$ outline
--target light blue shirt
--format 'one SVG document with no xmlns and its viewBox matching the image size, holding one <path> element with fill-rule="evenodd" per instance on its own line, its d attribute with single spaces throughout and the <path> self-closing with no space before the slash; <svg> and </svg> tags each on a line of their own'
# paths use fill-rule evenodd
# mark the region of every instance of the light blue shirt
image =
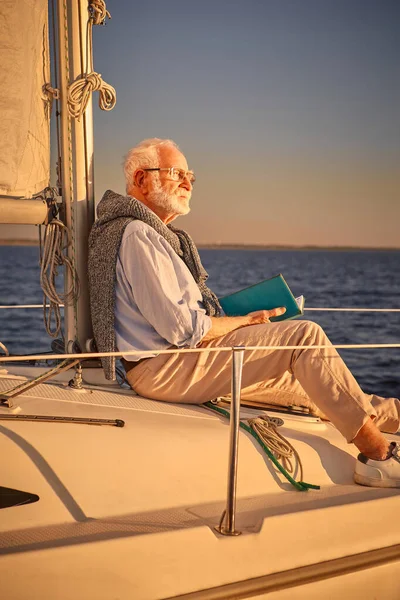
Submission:
<svg viewBox="0 0 400 600">
<path fill-rule="evenodd" d="M 135 350 L 142 351 L 154 351 L 155 357 L 158 350 L 166 349 L 172 346 L 195 348 L 211 327 L 211 318 L 207 316 L 202 301 L 202 296 L 194 279 L 185 263 L 175 252 L 166 240 L 151 227 L 140 220 L 134 220 L 128 224 L 124 232 L 117 260 L 116 276 L 115 329 L 117 346 L 120 352 Z M 139 360 L 142 356 L 139 352 L 137 356 L 124 356 L 129 361 Z"/>
</svg>

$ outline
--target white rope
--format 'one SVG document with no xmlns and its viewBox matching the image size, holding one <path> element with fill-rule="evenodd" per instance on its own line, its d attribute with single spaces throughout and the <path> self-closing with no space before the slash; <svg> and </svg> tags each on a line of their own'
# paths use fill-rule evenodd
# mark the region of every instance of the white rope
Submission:
<svg viewBox="0 0 400 600">
<path fill-rule="evenodd" d="M 267 415 L 261 415 L 257 417 L 249 419 L 247 421 L 249 425 L 259 436 L 278 460 L 282 462 L 284 468 L 290 473 L 294 473 L 295 465 L 293 459 L 296 459 L 299 469 L 299 475 L 298 480 L 303 481 L 303 466 L 299 454 L 290 442 L 282 435 L 277 430 L 277 424 Z"/>
<path fill-rule="evenodd" d="M 53 100 L 59 100 L 59 90 L 52 87 L 50 83 L 48 83 L 43 86 L 42 90 L 43 90 L 44 97 L 43 99 L 45 103 L 46 117 L 49 119 L 51 115 Z"/>
<path fill-rule="evenodd" d="M 104 0 L 89 0 L 89 4 L 88 9 L 91 15 L 91 19 L 94 25 L 101 25 L 105 24 L 106 17 L 111 18 L 110 12 L 106 9 L 106 5 Z"/>
<path fill-rule="evenodd" d="M 116 103 L 116 90 L 111 86 L 103 81 L 101 75 L 95 72 L 91 72 L 77 78 L 68 88 L 68 110 L 71 117 L 75 118 L 79 121 L 85 111 L 92 92 L 99 90 L 99 106 L 102 110 L 109 111 L 113 109 Z"/>
<path fill-rule="evenodd" d="M 90 0 L 88 5 L 89 17 L 87 27 L 86 62 L 84 69 L 84 73 L 80 76 L 69 86 L 67 99 L 68 111 L 71 117 L 75 118 L 79 121 L 85 111 L 91 95 L 95 91 L 99 91 L 99 106 L 101 110 L 109 111 L 113 109 L 116 103 L 116 91 L 112 86 L 103 81 L 101 75 L 95 72 L 93 68 L 92 57 L 92 31 L 93 25 L 97 25 L 104 24 L 106 17 L 111 18 L 110 14 L 107 10 L 104 0 Z"/>
<path fill-rule="evenodd" d="M 5 356 L 9 356 L 9 352 L 6 346 L 1 342 L 0 343 L 0 348 L 4 351 L 5 355 Z"/>
<path fill-rule="evenodd" d="M 100 357 L 131 357 L 150 358 L 156 355 L 161 354 L 216 352 L 232 352 L 233 347 L 209 347 L 211 348 L 175 349 L 148 351 L 101 352 L 61 354 L 45 354 L 18 356 L 0 357 L 0 362 L 18 362 L 38 360 L 50 360 L 71 358 L 90 359 Z M 240 346 L 239 348 L 245 351 L 274 350 L 278 350 L 282 351 L 289 350 L 297 350 L 302 349 L 306 350 L 315 349 L 379 349 L 400 348 L 400 343 L 389 343 L 385 344 L 349 344 L 305 345 L 301 346 L 297 345 L 283 346 Z"/>
<path fill-rule="evenodd" d="M 60 97 L 60 93 L 58 89 L 57 88 L 53 88 L 50 83 L 48 83 L 43 86 L 43 90 L 46 94 L 48 97 L 49 102 L 51 103 L 53 99 L 54 99 L 58 100 Z"/>
<path fill-rule="evenodd" d="M 40 282 L 44 295 L 43 304 L 44 318 L 46 330 L 48 335 L 54 338 L 59 335 L 61 328 L 61 322 L 60 305 L 72 303 L 79 294 L 79 284 L 76 272 L 70 258 L 64 253 L 64 249 L 67 248 L 70 242 L 68 228 L 60 221 L 55 219 L 45 226 L 44 240 L 40 239 L 40 259 L 41 263 Z M 66 292 L 60 294 L 56 288 L 56 284 L 55 280 L 58 274 L 58 267 L 65 267 L 64 277 L 69 276 L 70 285 Z M 51 323 L 54 318 L 55 324 L 53 331 Z"/>
</svg>

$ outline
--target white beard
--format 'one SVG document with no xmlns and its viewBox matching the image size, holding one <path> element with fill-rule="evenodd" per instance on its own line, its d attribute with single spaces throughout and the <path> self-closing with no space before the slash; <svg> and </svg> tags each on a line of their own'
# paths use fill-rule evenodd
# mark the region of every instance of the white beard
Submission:
<svg viewBox="0 0 400 600">
<path fill-rule="evenodd" d="M 152 203 L 156 205 L 161 207 L 167 211 L 179 215 L 185 215 L 190 212 L 190 208 L 188 204 L 184 206 L 179 199 L 175 194 L 169 194 L 163 190 L 160 182 L 159 181 L 155 183 L 153 192 L 149 193 L 148 198 Z M 190 200 L 190 194 L 189 192 L 188 201 Z"/>
</svg>

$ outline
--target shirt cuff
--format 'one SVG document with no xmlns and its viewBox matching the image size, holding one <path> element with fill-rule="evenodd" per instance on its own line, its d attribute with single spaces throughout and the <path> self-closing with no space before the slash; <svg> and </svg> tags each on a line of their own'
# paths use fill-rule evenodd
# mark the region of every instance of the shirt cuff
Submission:
<svg viewBox="0 0 400 600">
<path fill-rule="evenodd" d="M 200 311 L 196 311 L 193 315 L 193 333 L 190 339 L 186 340 L 186 345 L 190 348 L 195 348 L 200 343 L 203 338 L 212 327 L 212 322 L 210 317 L 204 313 Z"/>
</svg>

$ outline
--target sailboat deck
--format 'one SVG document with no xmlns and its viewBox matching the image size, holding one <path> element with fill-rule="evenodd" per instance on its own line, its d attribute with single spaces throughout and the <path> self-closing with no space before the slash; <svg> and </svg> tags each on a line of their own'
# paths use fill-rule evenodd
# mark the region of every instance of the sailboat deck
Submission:
<svg viewBox="0 0 400 600">
<path fill-rule="evenodd" d="M 303 461 L 306 482 L 322 485 L 319 491 L 297 492 L 277 473 L 251 436 L 241 432 L 238 475 L 237 527 L 243 534 L 238 537 L 223 537 L 214 530 L 225 506 L 229 428 L 226 420 L 201 406 L 166 404 L 135 396 L 127 390 L 88 389 L 80 391 L 65 387 L 65 383 L 45 383 L 15 398 L 13 409 L 2 408 L 0 414 L 21 414 L 116 419 L 125 421 L 124 428 L 64 423 L 0 421 L 1 485 L 37 494 L 40 499 L 33 503 L 0 510 L 0 575 L 23 568 L 24 576 L 42 598 L 73 598 L 73 585 L 82 585 L 87 598 L 163 598 L 232 582 L 232 567 L 235 582 L 400 543 L 400 535 L 397 525 L 400 490 L 371 489 L 355 485 L 352 480 L 356 450 L 346 443 L 331 424 L 297 416 L 283 415 L 284 425 L 281 430 L 295 446 Z M 6 391 L 22 380 L 6 374 L 0 377 L 0 391 Z M 4 597 L 18 598 L 19 581 L 13 580 Z M 113 597 L 111 593 L 110 573 L 121 572 L 125 575 L 114 582 Z M 87 572 L 96 573 L 96 586 L 92 590 Z M 157 578 L 151 575 L 152 564 L 157 563 Z M 243 416 L 261 411 L 245 409 Z"/>
</svg>

